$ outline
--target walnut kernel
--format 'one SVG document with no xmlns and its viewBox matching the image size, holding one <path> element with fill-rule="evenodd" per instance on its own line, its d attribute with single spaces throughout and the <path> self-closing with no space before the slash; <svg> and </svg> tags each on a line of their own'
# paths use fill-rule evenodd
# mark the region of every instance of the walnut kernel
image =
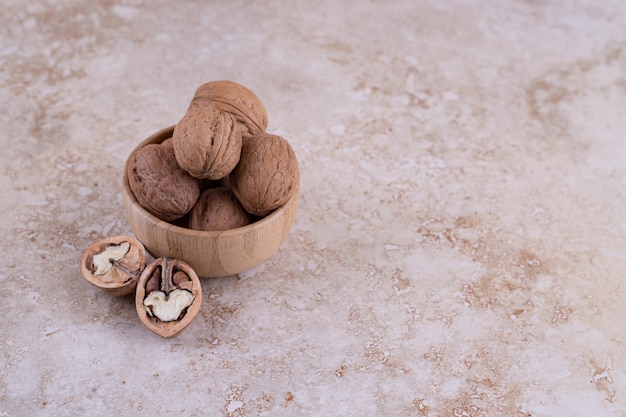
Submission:
<svg viewBox="0 0 626 417">
<path fill-rule="evenodd" d="M 144 246 L 137 240 L 129 236 L 115 236 L 100 240 L 92 244 L 85 250 L 81 263 L 81 270 L 83 277 L 91 283 L 105 290 L 115 296 L 126 295 L 134 291 L 138 280 L 146 264 L 146 254 Z"/>
<path fill-rule="evenodd" d="M 153 261 L 146 267 L 138 281 L 135 297 L 136 310 L 142 323 L 152 331 L 157 334 L 164 337 L 172 337 L 178 334 L 188 326 L 198 314 L 202 301 L 202 292 L 199 278 L 190 266 L 181 260 L 162 257 Z"/>
</svg>

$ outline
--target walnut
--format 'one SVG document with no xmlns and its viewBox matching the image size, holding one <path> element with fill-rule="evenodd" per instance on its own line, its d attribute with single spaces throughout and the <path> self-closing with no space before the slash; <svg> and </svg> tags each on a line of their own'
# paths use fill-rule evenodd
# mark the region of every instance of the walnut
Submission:
<svg viewBox="0 0 626 417">
<path fill-rule="evenodd" d="M 193 229 L 202 230 L 224 230 L 237 228 L 251 223 L 251 215 L 242 207 L 241 203 L 237 200 L 232 191 L 225 187 L 219 187 L 205 190 L 200 196 L 190 214 L 189 227 Z"/>
<path fill-rule="evenodd" d="M 252 91 L 240 84 L 230 81 L 213 81 L 201 85 L 195 92 L 194 97 L 190 105 L 191 108 L 205 101 L 211 102 L 214 106 L 223 111 L 232 114 L 242 126 L 242 136 L 245 137 L 251 136 L 265 131 L 268 124 L 268 119 L 265 107 L 260 100 Z"/>
<path fill-rule="evenodd" d="M 190 211 L 199 196 L 200 192 L 198 181 L 178 165 L 175 156 L 173 146 L 154 144 L 150 144 L 143 147 L 133 154 L 129 160 L 127 176 L 130 188 L 140 205 L 157 217 L 166 221 L 172 221 L 181 217 Z"/>
<path fill-rule="evenodd" d="M 135 302 L 136 310 L 141 321 L 148 329 L 163 337 L 172 337 L 177 335 L 189 325 L 199 313 L 202 300 L 202 291 L 199 279 L 193 269 L 185 261 L 161 257 L 148 264 L 139 278 L 135 295 Z"/>
<path fill-rule="evenodd" d="M 230 175 L 230 185 L 235 195 L 246 210 L 253 215 L 264 216 L 286 203 L 296 189 L 299 179 L 299 171 L 296 157 L 294 151 L 286 140 L 279 136 L 266 133 L 262 133 L 243 140 L 240 162 Z"/>
<path fill-rule="evenodd" d="M 173 147 L 172 138 L 170 137 L 161 142 L 162 147 L 163 146 L 166 146 Z"/>
<path fill-rule="evenodd" d="M 140 275 L 145 267 L 146 261 L 146 252 L 142 243 L 129 236 L 114 236 L 93 243 L 85 250 L 81 263 L 81 271 L 85 280 L 115 296 L 126 295 L 134 291 Z"/>
<path fill-rule="evenodd" d="M 239 161 L 242 137 L 239 124 L 232 115 L 221 111 L 209 103 L 205 102 L 199 105 L 190 108 L 174 128 L 172 139 L 176 159 L 181 167 L 194 177 L 204 179 L 218 180 L 228 175 Z"/>
</svg>

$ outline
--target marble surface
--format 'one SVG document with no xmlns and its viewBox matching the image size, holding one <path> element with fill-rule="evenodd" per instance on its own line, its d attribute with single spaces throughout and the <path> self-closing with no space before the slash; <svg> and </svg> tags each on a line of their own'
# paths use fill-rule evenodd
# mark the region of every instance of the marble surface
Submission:
<svg viewBox="0 0 626 417">
<path fill-rule="evenodd" d="M 542 0 L 483 2 L 421 0 L 409 1 L 224 2 L 143 0 L 0 0 L 0 125 L 1 288 L 5 298 L 0 307 L 0 416 L 174 415 L 179 416 L 623 416 L 626 405 L 626 290 L 624 284 L 626 263 L 626 2 L 619 0 Z M 140 324 L 131 298 L 115 299 L 87 283 L 78 271 L 83 249 L 102 237 L 131 233 L 121 204 L 120 179 L 125 158 L 141 139 L 181 118 L 196 86 L 219 78 L 238 81 L 256 92 L 269 110 L 269 131 L 289 139 L 299 159 L 302 177 L 298 214 L 287 240 L 268 262 L 236 276 L 203 280 L 203 311 L 187 330 L 175 339 L 161 339 Z"/>
</svg>

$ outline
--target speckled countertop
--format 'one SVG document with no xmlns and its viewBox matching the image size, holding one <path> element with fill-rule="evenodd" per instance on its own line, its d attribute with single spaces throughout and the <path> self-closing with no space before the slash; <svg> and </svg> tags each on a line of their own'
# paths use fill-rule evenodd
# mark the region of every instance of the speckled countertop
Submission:
<svg viewBox="0 0 626 417">
<path fill-rule="evenodd" d="M 1 319 L 0 324 L 0 416 L 467 416 L 623 416 L 626 409 L 626 211 L 626 2 L 583 0 L 473 2 L 424 0 L 412 1 L 229 2 L 120 0 L 0 1 L 0 143 Z M 288 139 L 299 157 L 302 180 L 298 213 L 288 238 L 268 262 L 236 276 L 203 281 L 204 303 L 198 319 L 176 339 L 161 339 L 140 324 L 131 298 L 114 299 L 81 279 L 79 264 L 83 249 L 101 237 L 131 233 L 123 211 L 119 181 L 126 156 L 143 138 L 181 119 L 194 89 L 203 82 L 228 78 L 248 86 L 263 100 L 269 115 L 269 130 Z"/>
</svg>

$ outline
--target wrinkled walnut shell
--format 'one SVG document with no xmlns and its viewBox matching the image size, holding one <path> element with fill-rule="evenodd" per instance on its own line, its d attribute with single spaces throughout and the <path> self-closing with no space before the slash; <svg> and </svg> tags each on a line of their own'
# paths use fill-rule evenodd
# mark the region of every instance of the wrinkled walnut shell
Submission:
<svg viewBox="0 0 626 417">
<path fill-rule="evenodd" d="M 268 119 L 266 110 L 260 99 L 250 90 L 243 85 L 230 81 L 212 81 L 202 85 L 196 90 L 192 101 L 189 107 L 193 107 L 206 101 L 211 102 L 214 106 L 223 111 L 232 114 L 242 126 L 241 132 L 243 137 L 251 136 L 265 131 L 268 124 Z"/>
<path fill-rule="evenodd" d="M 289 143 L 282 137 L 266 133 L 262 133 L 243 140 L 240 162 L 230 175 L 230 185 L 234 194 L 248 212 L 257 216 L 265 216 L 275 209 L 285 204 L 294 192 L 299 180 L 299 172 L 297 160 L 294 152 Z"/>
<path fill-rule="evenodd" d="M 131 293 L 135 290 L 140 275 L 144 269 L 146 264 L 146 252 L 142 243 L 130 236 L 114 236 L 93 243 L 85 250 L 81 262 L 81 272 L 84 278 L 92 284 L 114 296 L 123 296 Z M 127 242 L 129 245 L 128 250 L 118 255 L 106 256 L 107 249 L 118 247 Z M 98 271 L 98 266 L 93 259 L 99 256 L 102 258 L 103 253 L 105 255 L 103 260 L 106 264 L 106 271 Z"/>
<path fill-rule="evenodd" d="M 189 224 L 190 229 L 211 231 L 212 230 L 226 230 L 241 227 L 250 223 L 253 217 L 247 212 L 229 189 L 225 187 L 206 189 L 201 195 L 190 213 Z"/>
<path fill-rule="evenodd" d="M 141 322 L 150 330 L 156 334 L 166 338 L 173 337 L 181 333 L 195 318 L 199 313 L 202 302 L 202 291 L 199 279 L 194 270 L 185 262 L 181 260 L 161 257 L 153 261 L 145 268 L 138 281 L 135 296 L 135 304 L 137 313 Z M 155 291 L 160 291 L 168 296 L 176 290 L 188 291 L 193 296 L 193 300 L 189 306 L 181 310 L 179 318 L 169 321 L 163 321 L 155 315 L 151 316 L 144 302 L 149 295 Z M 174 302 L 170 299 L 166 302 Z"/>
<path fill-rule="evenodd" d="M 218 180 L 228 175 L 237 164 L 240 156 L 242 136 L 239 124 L 232 115 L 222 111 L 206 102 L 190 108 L 176 126 L 173 133 L 172 140 L 176 159 L 180 167 L 196 178 Z"/>
<path fill-rule="evenodd" d="M 127 174 L 129 185 L 139 204 L 155 216 L 166 221 L 172 221 L 181 217 L 190 211 L 199 196 L 200 192 L 198 181 L 178 165 L 174 153 L 174 148 L 169 145 L 150 144 L 140 149 L 132 155 L 129 161 Z"/>
</svg>

